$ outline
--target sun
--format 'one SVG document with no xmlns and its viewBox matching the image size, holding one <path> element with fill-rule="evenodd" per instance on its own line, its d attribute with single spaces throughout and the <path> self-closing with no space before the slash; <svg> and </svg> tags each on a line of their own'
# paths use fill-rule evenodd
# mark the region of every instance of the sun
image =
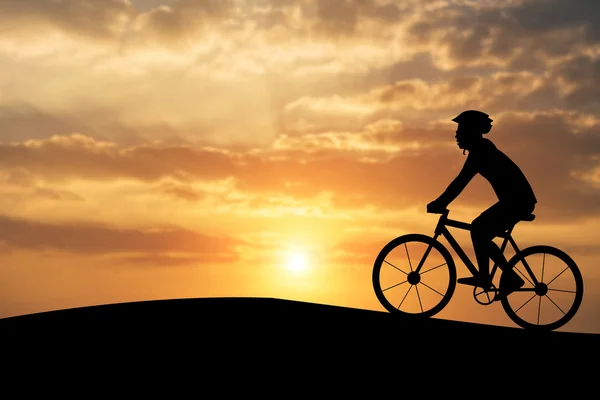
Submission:
<svg viewBox="0 0 600 400">
<path fill-rule="evenodd" d="M 297 273 L 304 272 L 307 268 L 307 261 L 306 256 L 304 253 L 297 251 L 290 251 L 287 257 L 287 264 L 286 266 L 289 271 Z"/>
</svg>

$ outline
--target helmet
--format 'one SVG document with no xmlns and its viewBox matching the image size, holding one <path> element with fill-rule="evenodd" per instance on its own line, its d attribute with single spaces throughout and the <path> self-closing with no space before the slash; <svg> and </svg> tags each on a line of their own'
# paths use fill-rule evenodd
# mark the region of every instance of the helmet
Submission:
<svg viewBox="0 0 600 400">
<path fill-rule="evenodd" d="M 463 124 L 470 127 L 475 128 L 479 133 L 486 134 L 490 132 L 492 125 L 493 120 L 489 118 L 488 114 L 475 110 L 468 110 L 463 112 L 453 119 L 451 120 L 459 124 Z"/>
</svg>

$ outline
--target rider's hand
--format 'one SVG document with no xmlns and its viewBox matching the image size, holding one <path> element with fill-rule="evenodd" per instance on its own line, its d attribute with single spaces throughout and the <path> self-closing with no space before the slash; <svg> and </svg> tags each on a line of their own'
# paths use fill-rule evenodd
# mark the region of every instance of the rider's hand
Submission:
<svg viewBox="0 0 600 400">
<path fill-rule="evenodd" d="M 447 205 L 441 203 L 435 200 L 434 200 L 427 205 L 427 212 L 430 213 L 442 213 L 446 210 Z"/>
</svg>

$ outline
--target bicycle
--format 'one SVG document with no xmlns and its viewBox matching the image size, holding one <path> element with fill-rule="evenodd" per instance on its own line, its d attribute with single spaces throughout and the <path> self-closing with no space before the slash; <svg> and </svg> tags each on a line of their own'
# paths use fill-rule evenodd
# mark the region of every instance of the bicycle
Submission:
<svg viewBox="0 0 600 400">
<path fill-rule="evenodd" d="M 436 226 L 433 237 L 422 234 L 408 234 L 397 237 L 384 246 L 375 260 L 372 277 L 375 293 L 379 301 L 388 312 L 406 316 L 428 318 L 437 314 L 448 304 L 454 293 L 456 286 L 456 265 L 451 254 L 438 238 L 444 237 L 472 275 L 478 274 L 478 270 L 447 227 L 470 231 L 470 224 L 448 218 L 449 210 L 444 210 L 441 214 Z M 504 240 L 499 248 L 503 259 L 507 244 L 511 245 L 515 253 L 508 261 L 492 259 L 493 265 L 491 269 L 492 285 L 488 289 L 473 287 L 473 296 L 480 305 L 490 305 L 498 300 L 504 272 L 514 269 L 525 282 L 524 286 L 505 296 L 500 296 L 500 302 L 508 317 L 519 326 L 526 329 L 551 331 L 562 327 L 572 319 L 581 305 L 583 294 L 583 280 L 579 268 L 573 259 L 563 251 L 555 247 L 544 245 L 537 245 L 520 249 L 512 236 L 513 226 L 498 237 Z M 419 245 L 425 250 L 418 264 L 412 264 L 408 244 Z M 391 255 L 395 250 L 400 249 L 404 264 L 398 263 Z M 548 263 L 550 258 L 557 259 L 560 263 L 559 269 L 551 270 Z M 559 297 L 565 297 L 570 305 L 561 307 L 557 303 Z M 397 291 L 398 297 L 393 303 L 385 295 Z M 520 221 L 533 221 L 536 215 L 530 214 Z M 532 317 L 533 321 L 527 320 L 518 312 L 527 311 L 526 315 Z M 541 319 L 542 304 L 549 315 Z M 498 270 L 502 271 L 497 287 L 495 276 Z M 434 300 L 427 303 L 424 298 L 425 293 Z M 416 295 L 409 300 L 409 295 L 414 287 Z M 389 278 L 392 284 L 383 285 L 382 281 Z M 565 289 L 566 284 L 571 284 L 575 288 Z M 400 310 L 405 303 L 408 311 Z M 537 302 L 537 310 L 530 308 Z M 404 294 L 401 289 L 408 287 Z M 420 285 L 423 289 L 423 294 L 419 290 Z M 424 308 L 431 304 L 431 308 Z"/>
</svg>

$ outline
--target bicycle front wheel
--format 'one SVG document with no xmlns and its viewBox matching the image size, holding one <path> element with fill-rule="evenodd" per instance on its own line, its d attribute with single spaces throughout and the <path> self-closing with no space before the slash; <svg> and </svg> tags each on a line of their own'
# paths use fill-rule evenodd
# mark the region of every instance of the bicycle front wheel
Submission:
<svg viewBox="0 0 600 400">
<path fill-rule="evenodd" d="M 384 308 L 391 313 L 428 318 L 440 312 L 449 302 L 454 292 L 456 284 L 456 270 L 454 262 L 448 250 L 438 241 L 429 236 L 418 234 L 408 234 L 397 238 L 388 243 L 381 251 L 375 261 L 372 276 L 373 284 L 376 296 Z"/>
<path fill-rule="evenodd" d="M 514 269 L 525 282 L 524 286 L 501 300 L 502 305 L 509 318 L 518 325 L 526 329 L 551 331 L 560 328 L 570 321 L 576 313 L 581 304 L 583 296 L 583 281 L 581 273 L 574 260 L 564 252 L 554 247 L 540 245 L 527 248 L 517 254 L 509 261 L 508 266 Z"/>
</svg>

